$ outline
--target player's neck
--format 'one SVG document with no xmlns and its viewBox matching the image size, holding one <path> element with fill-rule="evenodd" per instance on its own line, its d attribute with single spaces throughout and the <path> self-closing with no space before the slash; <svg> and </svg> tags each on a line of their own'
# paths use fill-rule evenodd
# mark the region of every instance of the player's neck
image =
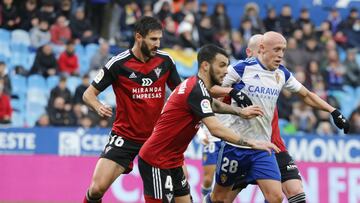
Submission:
<svg viewBox="0 0 360 203">
<path fill-rule="evenodd" d="M 213 87 L 214 85 L 211 81 L 209 77 L 206 77 L 204 73 L 201 73 L 200 70 L 197 76 L 204 82 L 205 86 L 208 90 L 211 89 L 212 85 Z"/>
<path fill-rule="evenodd" d="M 263 67 L 267 70 L 271 71 L 270 67 L 269 69 L 268 66 L 265 62 L 261 55 L 260 54 L 257 58 L 260 63 L 261 63 L 262 67 Z"/>
<path fill-rule="evenodd" d="M 135 57 L 139 60 L 145 63 L 146 62 L 149 60 L 149 57 L 145 56 L 141 51 L 140 47 L 135 43 L 135 44 L 131 50 Z"/>
</svg>

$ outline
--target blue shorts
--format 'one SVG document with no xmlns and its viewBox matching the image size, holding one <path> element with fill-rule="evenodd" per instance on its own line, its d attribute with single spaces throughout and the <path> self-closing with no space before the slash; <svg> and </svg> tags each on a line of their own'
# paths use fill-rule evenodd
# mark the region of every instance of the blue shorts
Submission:
<svg viewBox="0 0 360 203">
<path fill-rule="evenodd" d="M 259 179 L 270 179 L 280 181 L 281 177 L 279 169 L 274 152 L 272 152 L 270 156 L 267 151 L 250 149 L 238 148 L 223 142 L 219 153 L 218 158 L 216 176 L 216 183 L 222 186 L 230 186 L 234 184 L 240 176 L 241 177 L 246 176 L 246 181 L 250 183 L 254 182 Z"/>
<path fill-rule="evenodd" d="M 218 155 L 220 150 L 222 141 L 217 141 L 215 142 L 211 142 L 207 145 L 204 145 L 203 147 L 203 151 L 202 156 L 203 154 L 202 160 L 202 164 L 203 166 L 210 165 L 216 165 L 218 159 Z"/>
</svg>

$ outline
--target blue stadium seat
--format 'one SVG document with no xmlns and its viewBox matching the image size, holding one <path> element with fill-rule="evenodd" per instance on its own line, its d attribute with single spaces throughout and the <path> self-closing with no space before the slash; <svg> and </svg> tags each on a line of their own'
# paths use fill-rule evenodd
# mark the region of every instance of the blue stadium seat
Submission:
<svg viewBox="0 0 360 203">
<path fill-rule="evenodd" d="M 29 103 L 40 105 L 44 107 L 47 106 L 48 102 L 48 91 L 47 93 L 46 89 L 42 89 L 35 87 L 29 87 L 27 94 L 26 105 L 27 109 L 29 107 Z"/>
<path fill-rule="evenodd" d="M 85 50 L 86 58 L 90 60 L 93 55 L 98 51 L 99 47 L 99 45 L 97 44 L 92 43 L 87 45 L 86 44 Z"/>
<path fill-rule="evenodd" d="M 26 113 L 25 117 L 26 123 L 28 127 L 32 127 L 35 126 L 36 121 L 39 119 L 42 114 L 46 113 L 45 107 L 36 103 L 31 103 L 31 102 L 26 104 Z"/>
<path fill-rule="evenodd" d="M 81 83 L 81 79 L 79 77 L 73 76 L 69 76 L 67 79 L 67 87 L 70 91 L 73 96 L 74 94 L 76 89 Z"/>
<path fill-rule="evenodd" d="M 16 98 L 11 98 L 11 105 L 13 110 L 17 112 L 23 112 L 24 114 L 25 110 L 25 104 L 26 98 L 25 93 L 21 93 L 17 92 L 17 93 L 13 95 L 15 96 L 16 94 Z"/>
<path fill-rule="evenodd" d="M 40 75 L 36 74 L 32 75 L 31 74 L 28 78 L 28 87 L 31 88 L 38 88 L 40 89 L 47 90 L 46 82 L 44 77 Z"/>
<path fill-rule="evenodd" d="M 11 39 L 11 35 L 10 31 L 9 31 L 5 29 L 0 28 L 0 41 L 1 45 L 2 45 L 6 43 L 7 44 L 9 44 Z"/>
<path fill-rule="evenodd" d="M 181 77 L 186 78 L 192 76 L 196 74 L 198 70 L 197 63 L 194 63 L 192 67 L 187 67 L 176 61 L 176 67 L 178 72 Z"/>
<path fill-rule="evenodd" d="M 51 76 L 49 76 L 46 80 L 48 92 L 50 93 L 50 92 L 54 87 L 58 85 L 60 79 L 59 76 L 55 75 Z"/>
<path fill-rule="evenodd" d="M 10 43 L 10 49 L 12 54 L 15 53 L 25 54 L 29 54 L 30 53 L 29 48 L 27 45 L 15 43 Z"/>
<path fill-rule="evenodd" d="M 80 75 L 83 75 L 89 72 L 90 66 L 90 64 L 89 60 L 82 60 L 81 58 L 80 63 Z"/>
<path fill-rule="evenodd" d="M 11 126 L 14 127 L 24 127 L 25 121 L 25 116 L 23 112 L 13 112 L 11 119 Z"/>
<path fill-rule="evenodd" d="M 27 82 L 25 77 L 20 75 L 11 75 L 10 82 L 11 80 L 12 89 L 12 93 L 16 95 L 18 93 L 26 93 L 27 91 Z"/>
<path fill-rule="evenodd" d="M 12 31 L 11 34 L 11 43 L 18 44 L 22 44 L 28 46 L 30 46 L 31 42 L 30 41 L 30 37 L 28 32 L 24 30 L 17 29 L 17 30 Z"/>
</svg>

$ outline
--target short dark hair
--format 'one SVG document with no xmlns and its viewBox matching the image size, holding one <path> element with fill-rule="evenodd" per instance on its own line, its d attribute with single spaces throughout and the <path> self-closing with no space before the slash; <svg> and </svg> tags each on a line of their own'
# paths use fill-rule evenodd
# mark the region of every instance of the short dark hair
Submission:
<svg viewBox="0 0 360 203">
<path fill-rule="evenodd" d="M 224 49 L 217 46 L 213 44 L 208 44 L 203 46 L 202 46 L 199 51 L 197 57 L 198 65 L 200 68 L 200 64 L 205 61 L 210 63 L 214 60 L 216 55 L 219 54 L 226 56 L 227 58 L 229 57 L 227 53 Z"/>
<path fill-rule="evenodd" d="M 145 16 L 141 18 L 135 23 L 134 29 L 134 33 L 138 33 L 144 37 L 151 31 L 158 30 L 162 30 L 162 26 L 161 22 L 157 19 L 153 17 Z"/>
</svg>

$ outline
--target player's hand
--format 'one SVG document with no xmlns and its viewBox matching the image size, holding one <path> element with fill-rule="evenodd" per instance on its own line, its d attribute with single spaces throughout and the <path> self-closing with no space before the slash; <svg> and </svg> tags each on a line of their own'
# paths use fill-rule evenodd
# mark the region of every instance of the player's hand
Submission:
<svg viewBox="0 0 360 203">
<path fill-rule="evenodd" d="M 336 126 L 340 129 L 344 129 L 344 133 L 347 134 L 349 130 L 350 126 L 349 122 L 347 120 L 341 113 L 339 110 L 336 109 L 332 112 L 331 113 L 332 117 Z"/>
<path fill-rule="evenodd" d="M 230 98 L 232 98 L 236 101 L 238 106 L 242 108 L 243 108 L 253 105 L 253 104 L 249 97 L 244 93 L 239 90 L 238 90 L 234 88 L 230 91 L 229 95 L 232 97 Z"/>
<path fill-rule="evenodd" d="M 97 110 L 98 115 L 102 117 L 111 117 L 112 115 L 112 108 L 110 106 L 102 104 Z"/>
<path fill-rule="evenodd" d="M 264 113 L 261 107 L 257 105 L 252 105 L 245 108 L 236 107 L 234 108 L 237 108 L 237 115 L 241 117 L 242 118 L 246 119 L 250 119 L 259 116 L 263 116 L 264 114 Z"/>
<path fill-rule="evenodd" d="M 265 141 L 252 140 L 248 140 L 249 145 L 254 149 L 263 150 L 268 151 L 270 155 L 272 152 L 273 149 L 276 153 L 278 153 L 280 152 L 280 150 L 277 146 L 272 143 Z"/>
</svg>

